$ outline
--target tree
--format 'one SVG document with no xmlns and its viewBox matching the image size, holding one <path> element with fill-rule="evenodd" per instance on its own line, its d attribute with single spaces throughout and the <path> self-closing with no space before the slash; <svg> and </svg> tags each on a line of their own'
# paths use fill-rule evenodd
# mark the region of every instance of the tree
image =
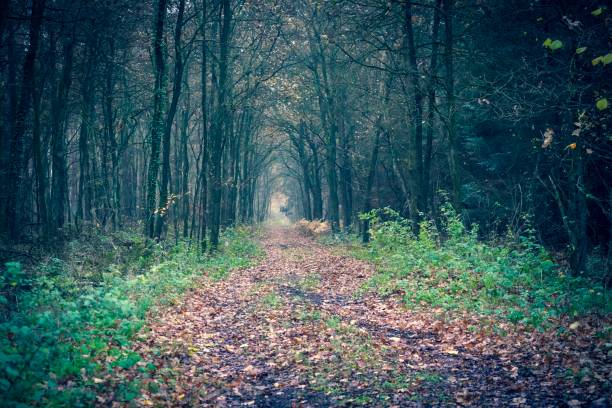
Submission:
<svg viewBox="0 0 612 408">
<path fill-rule="evenodd" d="M 447 137 L 449 145 L 449 159 L 450 175 L 452 183 L 452 197 L 455 208 L 461 209 L 461 194 L 458 152 L 458 144 L 456 132 L 455 92 L 454 87 L 453 42 L 454 44 L 453 29 L 453 0 L 442 0 L 445 28 L 444 58 L 445 72 L 446 110 L 445 118 L 446 122 Z"/>
<path fill-rule="evenodd" d="M 20 97 L 15 116 L 15 121 L 12 133 L 10 147 L 10 155 L 8 175 L 6 212 L 7 228 L 9 238 L 16 241 L 19 237 L 20 219 L 21 215 L 18 210 L 20 193 L 24 187 L 24 148 L 27 116 L 31 108 L 35 73 L 35 64 L 39 46 L 40 33 L 45 6 L 45 0 L 34 0 L 32 4 L 29 33 L 29 46 L 24 59 L 22 74 Z"/>
<path fill-rule="evenodd" d="M 159 209 L 155 208 L 156 197 L 157 193 L 157 180 L 159 168 L 159 158 L 161 139 L 165 127 L 164 116 L 165 109 L 166 70 L 165 58 L 163 48 L 164 27 L 166 18 L 167 0 L 158 0 L 154 22 L 153 53 L 153 58 L 155 77 L 153 112 L 151 128 L 151 150 L 147 180 L 147 194 L 145 212 L 146 217 L 145 221 L 146 231 L 147 235 L 151 238 L 155 236 L 155 217 Z"/>
<path fill-rule="evenodd" d="M 210 240 L 211 250 L 216 250 L 219 242 L 219 236 L 221 216 L 222 183 L 221 176 L 221 161 L 224 147 L 225 137 L 230 131 L 229 127 L 231 122 L 230 118 L 229 103 L 230 84 L 229 75 L 229 56 L 231 27 L 232 21 L 232 10 L 229 0 L 222 0 L 220 4 L 220 11 L 221 15 L 219 35 L 219 72 L 217 100 L 217 122 L 212 136 L 211 151 L 211 191 L 209 208 L 210 210 L 209 218 L 210 222 Z"/>
<path fill-rule="evenodd" d="M 169 210 L 171 204 L 168 199 L 168 191 L 170 179 L 170 162 L 171 138 L 172 128 L 177 109 L 183 82 L 183 73 L 184 69 L 183 52 L 181 41 L 183 26 L 183 20 L 185 8 L 185 0 L 179 0 L 178 11 L 174 37 L 175 62 L 173 84 L 172 98 L 165 122 L 163 133 L 162 145 L 163 149 L 162 162 L 162 172 L 157 217 L 157 221 L 155 229 L 155 236 L 157 240 L 161 239 L 164 220 Z"/>
</svg>

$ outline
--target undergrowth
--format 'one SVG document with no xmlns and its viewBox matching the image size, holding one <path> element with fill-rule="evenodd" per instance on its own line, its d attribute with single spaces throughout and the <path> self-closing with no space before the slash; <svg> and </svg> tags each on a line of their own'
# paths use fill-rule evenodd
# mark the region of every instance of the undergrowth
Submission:
<svg viewBox="0 0 612 408">
<path fill-rule="evenodd" d="M 363 290 L 374 290 L 383 295 L 400 294 L 408 307 L 449 310 L 466 310 L 536 327 L 545 327 L 554 319 L 564 316 L 573 317 L 593 312 L 607 315 L 611 310 L 609 292 L 599 282 L 582 277 L 573 277 L 551 257 L 549 253 L 531 237 L 486 242 L 479 240 L 477 227 L 468 230 L 450 205 L 443 206 L 443 220 L 439 229 L 430 221 L 421 221 L 416 236 L 410 223 L 393 210 L 386 208 L 372 211 L 361 216 L 370 221 L 371 242 L 366 246 L 352 244 L 346 235 L 336 239 L 348 247 L 354 256 L 377 264 L 377 272 L 367 283 Z"/>
<path fill-rule="evenodd" d="M 104 376 L 138 364 L 144 371 L 148 367 L 130 347 L 145 325 L 147 315 L 159 307 L 178 301 L 183 292 L 197 284 L 205 276 L 215 279 L 222 279 L 233 269 L 247 266 L 262 253 L 251 237 L 251 230 L 244 228 L 228 229 L 221 240 L 220 251 L 213 256 L 202 256 L 195 246 L 186 242 L 166 247 L 146 240 L 139 235 L 127 232 L 72 242 L 64 260 L 52 258 L 30 271 L 15 262 L 8 262 L 0 277 L 0 400 L 3 406 L 92 406 L 95 402 L 97 393 L 105 389 Z M 120 400 L 128 401 L 138 396 L 138 388 L 121 383 L 115 395 Z"/>
</svg>

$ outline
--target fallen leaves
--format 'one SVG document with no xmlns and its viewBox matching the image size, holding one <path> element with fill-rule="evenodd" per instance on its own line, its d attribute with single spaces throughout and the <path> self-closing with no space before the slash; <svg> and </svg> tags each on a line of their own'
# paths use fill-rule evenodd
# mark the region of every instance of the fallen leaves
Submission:
<svg viewBox="0 0 612 408">
<path fill-rule="evenodd" d="M 250 376 L 257 376 L 263 373 L 263 370 L 259 368 L 254 367 L 254 366 L 250 364 L 246 366 L 243 371 L 244 373 Z"/>
<path fill-rule="evenodd" d="M 583 320 L 558 323 L 569 329 L 563 337 L 554 332 L 533 332 L 486 317 L 442 310 L 406 311 L 399 296 L 380 297 L 372 292 L 355 299 L 353 295 L 373 273 L 372 267 L 365 263 L 331 253 L 328 249 L 290 230 L 271 230 L 263 240 L 267 255 L 260 265 L 232 273 L 227 279 L 210 283 L 188 294 L 184 300 L 151 321 L 149 335 L 136 346 L 143 360 L 122 371 L 123 380 L 141 380 L 142 394 L 137 403 L 144 406 L 327 406 L 354 404 L 399 406 L 414 405 L 415 398 L 424 405 L 440 405 L 451 401 L 460 406 L 522 406 L 567 405 L 571 407 L 588 406 L 587 401 L 600 401 L 597 406 L 607 406 L 602 393 L 608 383 L 610 347 L 605 347 L 606 339 L 595 341 L 592 335 L 600 323 Z M 283 300 L 275 307 L 268 307 L 260 299 L 271 292 Z M 547 129 L 544 148 L 552 142 L 554 131 Z M 113 379 L 91 378 L 94 384 L 120 381 Z M 98 401 L 101 405 L 113 400 L 114 395 L 105 395 Z"/>
</svg>

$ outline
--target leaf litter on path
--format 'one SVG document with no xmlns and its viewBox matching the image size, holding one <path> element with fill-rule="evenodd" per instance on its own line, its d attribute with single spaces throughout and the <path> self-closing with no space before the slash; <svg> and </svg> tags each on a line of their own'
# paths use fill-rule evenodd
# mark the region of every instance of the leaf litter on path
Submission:
<svg viewBox="0 0 612 408">
<path fill-rule="evenodd" d="M 277 227 L 266 231 L 262 241 L 267 257 L 257 266 L 235 271 L 225 280 L 210 282 L 188 293 L 182 302 L 150 320 L 148 336 L 137 344 L 137 351 L 155 368 L 147 374 L 135 366 L 126 371 L 125 378 L 140 381 L 143 395 L 132 403 L 145 406 L 245 406 L 272 407 L 381 406 L 609 406 L 610 345 L 593 338 L 587 322 L 573 325 L 569 334 L 560 336 L 553 332 L 524 331 L 499 323 L 505 334 L 472 329 L 483 325 L 481 317 L 458 313 L 448 319 L 441 318 L 438 311 L 410 311 L 394 296 L 383 298 L 373 293 L 354 296 L 375 270 L 365 262 L 334 254 L 326 247 L 300 235 L 294 229 Z"/>
</svg>

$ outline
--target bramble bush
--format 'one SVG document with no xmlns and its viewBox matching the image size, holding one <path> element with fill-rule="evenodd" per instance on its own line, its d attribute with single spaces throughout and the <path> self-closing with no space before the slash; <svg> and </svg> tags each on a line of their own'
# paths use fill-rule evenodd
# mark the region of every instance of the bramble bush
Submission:
<svg viewBox="0 0 612 408">
<path fill-rule="evenodd" d="M 370 223 L 371 243 L 366 246 L 352 246 L 354 255 L 377 263 L 378 271 L 369 281 L 363 290 L 375 290 L 384 295 L 399 293 L 408 307 L 431 307 L 446 310 L 460 309 L 543 328 L 551 319 L 564 315 L 576 316 L 590 312 L 610 313 L 611 307 L 607 290 L 600 283 L 587 278 L 570 276 L 533 237 L 528 236 L 491 242 L 479 241 L 477 225 L 467 229 L 451 205 L 442 206 L 442 220 L 440 229 L 431 221 L 421 221 L 416 236 L 410 222 L 390 208 L 377 209 L 361 215 L 362 219 L 368 219 Z"/>
<path fill-rule="evenodd" d="M 3 316 L 0 326 L 0 400 L 4 406 L 90 406 L 95 402 L 96 394 L 107 386 L 100 379 L 118 368 L 128 368 L 141 361 L 141 356 L 131 350 L 130 345 L 144 325 L 148 313 L 161 305 L 176 302 L 184 291 L 198 283 L 205 276 L 215 279 L 224 278 L 232 269 L 248 266 L 254 257 L 259 256 L 260 250 L 251 238 L 251 231 L 245 228 L 227 229 L 222 238 L 220 251 L 213 256 L 202 256 L 194 246 L 184 242 L 168 247 L 146 241 L 138 235 L 124 232 L 110 239 L 128 244 L 119 256 L 106 253 L 96 256 L 95 248 L 83 249 L 88 243 L 72 243 L 71 258 L 67 261 L 51 258 L 31 274 L 26 274 L 19 263 L 8 263 L 0 276 L 0 312 Z M 116 397 L 125 401 L 138 397 L 139 391 L 137 384 L 119 384 Z M 151 366 L 143 365 L 141 369 L 150 370 Z M 114 259 L 121 263 L 107 263 Z"/>
</svg>

